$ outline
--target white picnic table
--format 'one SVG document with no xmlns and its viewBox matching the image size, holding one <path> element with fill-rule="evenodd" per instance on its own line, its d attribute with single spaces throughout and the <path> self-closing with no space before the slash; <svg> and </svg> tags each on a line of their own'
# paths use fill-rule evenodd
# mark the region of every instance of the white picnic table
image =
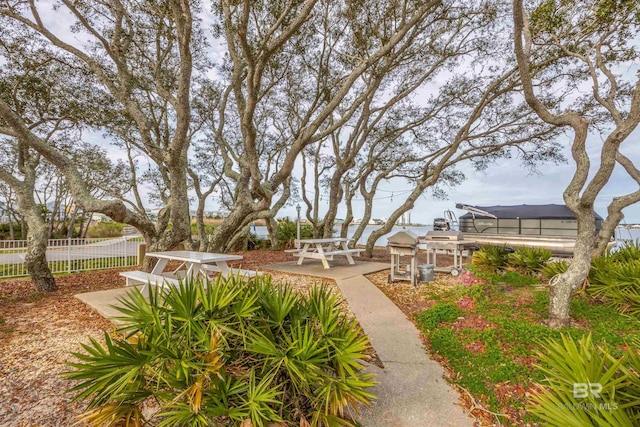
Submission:
<svg viewBox="0 0 640 427">
<path fill-rule="evenodd" d="M 293 255 L 298 257 L 297 265 L 302 265 L 305 258 L 320 259 L 325 269 L 330 269 L 328 261 L 332 261 L 334 256 L 338 255 L 345 256 L 351 265 L 355 265 L 352 254 L 362 253 L 363 249 L 349 249 L 348 242 L 352 239 L 336 237 L 335 238 L 302 239 L 298 242 L 303 245 L 301 249 L 292 251 Z"/>
<path fill-rule="evenodd" d="M 154 267 L 151 273 L 158 275 L 167 275 L 162 273 L 169 261 L 179 261 L 183 263 L 172 273 L 175 275 L 184 267 L 186 270 L 185 276 L 190 276 L 194 277 L 200 274 L 206 277 L 208 271 L 218 271 L 226 278 L 232 271 L 226 262 L 231 261 L 240 260 L 244 258 L 239 255 L 212 253 L 181 250 L 176 251 L 154 252 L 145 253 L 149 257 L 158 258 L 158 262 Z M 211 264 L 215 264 L 215 268 L 211 268 Z"/>
<path fill-rule="evenodd" d="M 222 276 L 227 277 L 232 274 L 236 274 L 251 277 L 261 274 L 255 271 L 242 270 L 234 268 L 230 268 L 226 262 L 231 261 L 240 260 L 244 257 L 238 255 L 222 254 L 180 250 L 176 251 L 156 252 L 150 252 L 145 255 L 158 259 L 158 261 L 150 273 L 138 270 L 121 272 L 120 275 L 126 278 L 126 286 L 141 284 L 145 285 L 142 290 L 146 289 L 146 284 L 150 284 L 158 286 L 163 286 L 167 284 L 175 286 L 179 284 L 179 280 L 188 277 L 195 277 L 199 274 L 206 278 L 208 273 L 215 272 L 219 272 Z M 182 264 L 172 272 L 163 272 L 169 261 L 180 261 Z"/>
</svg>

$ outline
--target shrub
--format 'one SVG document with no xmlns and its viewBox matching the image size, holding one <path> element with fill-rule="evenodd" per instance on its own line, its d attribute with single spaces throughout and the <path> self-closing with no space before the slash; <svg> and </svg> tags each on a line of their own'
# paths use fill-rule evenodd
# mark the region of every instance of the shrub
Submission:
<svg viewBox="0 0 640 427">
<path fill-rule="evenodd" d="M 474 252 L 472 258 L 472 264 L 484 269 L 496 271 L 503 268 L 506 264 L 508 258 L 509 250 L 503 246 L 494 246 L 490 245 L 482 247 L 480 250 Z"/>
<path fill-rule="evenodd" d="M 8 223 L 0 223 L 0 240 L 7 240 L 11 238 L 11 225 Z M 22 232 L 21 223 L 12 223 L 13 231 L 13 238 L 17 240 L 22 239 Z"/>
<path fill-rule="evenodd" d="M 543 248 L 530 248 L 526 247 L 517 249 L 515 252 L 508 255 L 508 264 L 517 269 L 522 270 L 528 273 L 535 273 L 540 272 L 545 265 L 552 256 L 551 251 Z"/>
<path fill-rule="evenodd" d="M 418 316 L 418 320 L 423 327 L 428 330 L 432 330 L 438 327 L 442 322 L 454 322 L 462 313 L 461 309 L 451 302 L 440 302 L 423 312 Z"/>
<path fill-rule="evenodd" d="M 271 246 L 271 240 L 267 238 L 263 238 L 259 237 L 254 233 L 250 231 L 247 246 L 247 250 L 266 249 Z"/>
<path fill-rule="evenodd" d="M 284 219 L 278 220 L 277 239 L 279 245 L 284 248 L 292 248 L 297 237 L 297 223 L 285 217 Z M 308 239 L 313 237 L 313 228 L 309 225 L 301 225 L 300 230 L 300 239 Z"/>
<path fill-rule="evenodd" d="M 612 258 L 618 262 L 640 261 L 640 239 L 635 241 L 628 241 L 624 242 L 621 246 L 614 251 L 609 250 L 606 255 Z"/>
<path fill-rule="evenodd" d="M 568 262 L 564 260 L 549 262 L 542 267 L 541 271 L 542 275 L 549 279 L 559 274 L 566 272 L 569 266 Z"/>
<path fill-rule="evenodd" d="M 640 380 L 637 374 L 640 368 L 640 358 L 637 348 L 628 348 L 621 357 L 615 358 L 607 345 L 597 346 L 593 344 L 590 335 L 582 338 L 577 343 L 569 337 L 562 335 L 561 341 L 550 339 L 543 343 L 544 350 L 538 354 L 542 364 L 539 368 L 547 375 L 540 391 L 532 393 L 530 411 L 542 419 L 546 425 L 557 426 L 633 426 L 640 424 Z M 590 384 L 600 384 L 595 389 L 596 393 L 591 393 Z M 580 388 L 576 389 L 576 384 L 585 384 Z"/>
<path fill-rule="evenodd" d="M 633 315 L 640 316 L 640 261 L 628 261 L 616 262 L 614 257 L 602 257 L 598 259 L 594 259 L 590 273 L 590 284 L 588 291 L 590 295 L 602 298 L 606 302 L 616 307 L 619 311 L 629 313 Z"/>
<path fill-rule="evenodd" d="M 215 225 L 207 224 L 205 222 L 204 227 L 205 233 L 206 235 L 210 235 L 214 234 L 216 226 Z M 198 233 L 197 222 L 193 221 L 195 222 L 191 222 L 190 227 L 191 232 L 194 236 Z"/>
<path fill-rule="evenodd" d="M 87 232 L 87 237 L 93 238 L 97 238 L 118 237 L 122 236 L 123 230 L 123 224 L 115 222 L 100 222 L 93 226 L 90 226 Z"/>
<path fill-rule="evenodd" d="M 79 392 L 75 400 L 89 400 L 84 421 L 94 425 L 144 422 L 141 407 L 153 400 L 159 407 L 152 420 L 159 425 L 221 426 L 240 425 L 266 426 L 273 422 L 314 426 L 353 425 L 346 413 L 375 397 L 366 390 L 373 385 L 372 374 L 363 374 L 361 361 L 369 345 L 358 324 L 344 316 L 339 309 L 339 299 L 324 287 L 314 287 L 307 296 L 298 295 L 287 285 L 275 287 L 267 276 L 244 283 L 236 278 L 219 279 L 214 283 L 187 281 L 178 286 L 152 292 L 148 300 L 135 288 L 122 303 L 120 319 L 125 325 L 120 331 L 127 336 L 113 338 L 105 333 L 105 346 L 93 339 L 90 344 L 83 344 L 84 352 L 74 354 L 80 361 L 69 364 L 73 369 L 65 374 L 68 379 L 79 381 L 71 390 Z"/>
<path fill-rule="evenodd" d="M 589 276 L 590 285 L 588 291 L 590 295 L 600 298 L 605 302 L 615 307 L 622 312 L 640 316 L 640 241 L 626 242 L 615 251 L 608 250 L 602 257 L 597 257 L 592 260 Z"/>
</svg>

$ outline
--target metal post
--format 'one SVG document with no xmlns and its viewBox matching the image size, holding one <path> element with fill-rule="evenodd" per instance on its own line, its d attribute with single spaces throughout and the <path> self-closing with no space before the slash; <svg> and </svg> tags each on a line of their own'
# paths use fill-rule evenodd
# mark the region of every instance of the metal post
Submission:
<svg viewBox="0 0 640 427">
<path fill-rule="evenodd" d="M 301 207 L 298 203 L 296 207 L 297 213 L 297 237 L 296 244 L 295 242 L 296 249 L 300 249 L 300 217 Z"/>
</svg>

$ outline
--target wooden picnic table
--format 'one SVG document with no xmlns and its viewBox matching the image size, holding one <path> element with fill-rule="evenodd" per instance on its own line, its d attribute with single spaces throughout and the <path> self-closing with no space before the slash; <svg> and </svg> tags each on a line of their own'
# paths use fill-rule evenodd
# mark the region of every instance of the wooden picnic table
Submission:
<svg viewBox="0 0 640 427">
<path fill-rule="evenodd" d="M 298 241 L 303 246 L 301 249 L 292 251 L 293 255 L 298 257 L 297 265 L 302 265 L 305 258 L 320 259 L 325 269 L 330 269 L 328 261 L 332 261 L 334 256 L 338 255 L 345 256 L 351 265 L 356 264 L 351 254 L 358 254 L 365 249 L 349 249 L 348 242 L 352 239 L 336 237 L 337 238 L 302 239 Z"/>
</svg>

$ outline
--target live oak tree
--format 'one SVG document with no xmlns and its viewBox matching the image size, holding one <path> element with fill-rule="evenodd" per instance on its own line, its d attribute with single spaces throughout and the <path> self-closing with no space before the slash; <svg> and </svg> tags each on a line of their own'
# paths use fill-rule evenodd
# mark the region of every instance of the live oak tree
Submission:
<svg viewBox="0 0 640 427">
<path fill-rule="evenodd" d="M 88 123 L 95 121 L 85 101 L 89 98 L 90 87 L 71 87 L 65 83 L 79 77 L 51 57 L 41 44 L 33 43 L 27 48 L 9 37 L 3 37 L 2 56 L 8 59 L 1 68 L 0 89 L 2 100 L 26 122 L 29 132 L 36 135 L 49 145 L 66 154 L 76 163 L 85 186 L 92 195 L 99 198 L 126 191 L 119 184 L 125 174 L 122 165 L 115 166 L 100 149 L 90 145 L 77 143 Z M 28 229 L 28 244 L 25 260 L 26 267 L 38 291 L 51 291 L 56 289 L 54 278 L 49 270 L 46 255 L 47 242 L 55 228 L 58 232 L 68 226 L 68 237 L 72 237 L 78 210 L 73 208 L 73 202 L 64 176 L 37 151 L 32 149 L 24 139 L 0 119 L 0 144 L 4 155 L 0 162 L 0 179 L 8 185 L 16 196 L 18 209 Z M 69 91 L 74 91 L 74 97 L 68 98 Z M 51 203 L 51 209 L 44 211 Z"/>
<path fill-rule="evenodd" d="M 640 200 L 640 190 L 616 196 L 609 202 L 601 230 L 597 234 L 594 213 L 594 204 L 617 167 L 625 172 L 631 180 L 640 185 L 640 173 L 632 157 L 625 154 L 633 140 L 630 136 L 640 122 L 640 77 L 628 71 L 640 62 L 637 37 L 640 26 L 640 4 L 634 0 L 592 0 L 577 2 L 547 0 L 535 3 L 526 11 L 521 0 L 514 0 L 515 53 L 527 103 L 540 118 L 551 125 L 568 130 L 572 133 L 570 145 L 575 168 L 574 174 L 563 194 L 564 202 L 576 217 L 578 230 L 573 259 L 567 271 L 550 280 L 549 327 L 557 328 L 570 325 L 569 309 L 571 297 L 582 285 L 588 274 L 592 257 L 602 254 L 622 217 L 622 209 Z M 557 85 L 542 87 L 535 84 L 548 73 L 563 77 Z M 562 92 L 566 101 L 548 102 L 553 92 Z M 587 148 L 600 138 L 599 152 L 593 154 Z M 590 134 L 601 137 L 589 138 Z M 558 58 L 550 63 L 549 58 Z"/>
<path fill-rule="evenodd" d="M 223 250 L 233 241 L 235 234 L 256 219 L 272 217 L 279 207 L 286 204 L 290 188 L 291 174 L 297 159 L 304 148 L 329 137 L 355 114 L 375 88 L 375 83 L 362 77 L 372 68 L 389 61 L 422 34 L 422 23 L 432 14 L 438 13 L 442 2 L 415 2 L 381 1 L 363 3 L 335 1 L 248 1 L 234 2 L 223 0 L 213 3 L 219 19 L 218 34 L 227 42 L 228 56 L 219 71 L 225 87 L 221 91 L 223 98 L 218 110 L 215 137 L 225 156 L 225 175 L 233 182 L 234 204 L 228 217 L 215 231 L 210 249 Z M 392 70 L 380 68 L 386 74 Z"/>
<path fill-rule="evenodd" d="M 386 224 L 373 232 L 367 242 L 367 253 L 371 255 L 376 240 L 388 232 L 402 214 L 413 208 L 415 200 L 429 190 L 439 195 L 441 185 L 459 183 L 464 176 L 454 168 L 458 163 L 469 162 L 481 169 L 498 157 L 516 156 L 531 169 L 543 161 L 560 160 L 556 146 L 550 141 L 558 131 L 539 120 L 518 97 L 520 89 L 516 66 L 510 55 L 510 43 L 504 17 L 509 12 L 501 2 L 479 5 L 445 1 L 440 9 L 432 11 L 420 24 L 420 36 L 396 47 L 394 57 L 371 66 L 361 77 L 368 89 L 362 105 L 326 140 L 319 141 L 306 169 L 315 175 L 314 198 L 318 198 L 320 183 L 324 183 L 323 193 L 329 200 L 328 212 L 320 222 L 316 211 L 312 213 L 312 204 L 307 200 L 307 217 L 327 236 L 331 234 L 338 206 L 346 195 L 351 205 L 356 188 L 364 203 L 363 219 L 353 238 L 357 241 L 371 218 L 374 201 L 379 195 L 378 189 L 381 182 L 404 180 L 409 184 L 407 193 L 397 196 L 395 208 Z M 329 175 L 319 181 L 317 174 L 328 170 Z M 347 219 L 353 216 L 348 209 Z"/>
<path fill-rule="evenodd" d="M 27 52 L 5 39 L 2 47 L 3 57 L 13 59 L 0 66 L 0 103 L 11 107 L 25 122 L 28 133 L 37 134 L 42 141 L 51 146 L 61 146 L 79 133 L 79 124 L 82 108 L 81 104 L 64 98 L 60 93 L 65 91 L 54 83 L 66 75 L 62 67 L 37 48 Z M 46 251 L 49 233 L 41 203 L 38 203 L 36 196 L 37 187 L 44 176 L 43 170 L 47 165 L 40 153 L 32 149 L 23 136 L 0 119 L 0 145 L 3 155 L 0 161 L 0 180 L 4 181 L 12 190 L 16 197 L 18 209 L 28 229 L 27 237 L 28 243 L 25 255 L 25 265 L 37 290 L 41 292 L 48 292 L 57 290 L 54 277 L 50 271 L 46 257 Z M 22 62 L 20 69 L 13 66 L 16 62 Z M 53 214 L 49 221 L 53 222 Z"/>
<path fill-rule="evenodd" d="M 457 77 L 447 84 L 450 92 L 456 93 L 456 102 L 449 104 L 438 113 L 438 118 L 425 139 L 417 141 L 419 149 L 427 154 L 421 162 L 419 172 L 407 180 L 413 185 L 411 191 L 393 212 L 384 226 L 371 233 L 367 242 L 367 252 L 371 251 L 376 240 L 390 231 L 392 226 L 403 213 L 413 208 L 415 201 L 428 189 L 435 187 L 447 174 L 452 183 L 462 177 L 451 172 L 451 168 L 463 162 L 469 162 L 473 168 L 483 170 L 496 158 L 513 158 L 519 160 L 527 167 L 534 169 L 542 162 L 562 160 L 557 144 L 552 141 L 558 130 L 540 122 L 517 98 L 518 85 L 517 69 L 506 62 L 494 75 L 484 76 L 474 74 L 471 68 L 466 70 L 466 76 Z"/>
<path fill-rule="evenodd" d="M 202 49 L 195 41 L 192 7 L 197 6 L 186 0 L 172 0 L 150 3 L 123 1 L 101 2 L 78 2 L 62 0 L 53 11 L 43 9 L 47 7 L 31 0 L 23 2 L 4 2 L 0 9 L 3 27 L 8 30 L 2 36 L 45 41 L 51 57 L 72 69 L 82 69 L 85 76 L 84 85 L 89 85 L 96 94 L 103 94 L 109 98 L 109 105 L 96 105 L 110 122 L 102 125 L 111 132 L 127 138 L 127 142 L 149 157 L 163 173 L 171 196 L 155 223 L 143 213 L 118 199 L 102 200 L 92 196 L 85 186 L 80 172 L 70 157 L 30 131 L 23 117 L 8 104 L 0 101 L 0 116 L 8 128 L 29 147 L 36 151 L 64 173 L 76 203 L 86 211 L 102 212 L 117 221 L 130 224 L 139 229 L 152 250 L 169 249 L 190 238 L 187 192 L 187 154 L 190 141 L 190 101 L 193 66 L 193 49 Z M 68 28 L 50 25 L 50 13 L 64 20 L 72 19 L 75 42 L 68 42 Z"/>
<path fill-rule="evenodd" d="M 419 161 L 421 155 L 414 156 L 410 141 L 404 139 L 402 135 L 419 134 L 421 128 L 434 117 L 428 106 L 429 100 L 437 90 L 437 80 L 452 72 L 454 64 L 478 47 L 471 41 L 482 36 L 481 31 L 494 17 L 494 10 L 489 7 L 452 1 L 443 3 L 429 14 L 417 26 L 418 30 L 395 47 L 393 55 L 371 66 L 361 77 L 367 88 L 366 96 L 361 105 L 343 125 L 332 134 L 327 144 L 330 152 L 329 174 L 324 181 L 329 204 L 323 219 L 317 225 L 326 237 L 331 235 L 338 208 L 345 194 L 345 178 L 353 170 L 371 167 L 372 163 L 367 164 L 362 160 L 368 157 L 374 162 L 381 164 L 395 155 L 399 162 L 396 168 L 413 161 Z M 359 48 L 386 38 L 390 22 L 386 16 L 376 17 L 377 11 L 371 9 L 367 26 L 358 27 L 359 37 L 368 41 L 356 45 L 356 53 L 361 54 Z M 368 223 L 371 212 L 365 207 L 364 225 Z M 373 166 L 379 169 L 388 167 Z M 392 178 L 391 172 L 386 178 Z M 315 191 L 317 199 L 318 187 Z"/>
<path fill-rule="evenodd" d="M 4 165 L 0 165 L 0 178 L 9 185 L 16 195 L 18 208 L 25 221 L 28 231 L 27 235 L 28 245 L 24 260 L 27 270 L 30 274 L 35 287 L 40 292 L 49 292 L 57 290 L 54 278 L 49 268 L 46 256 L 46 250 L 48 241 L 47 232 L 47 225 L 44 220 L 41 205 L 36 202 L 34 195 L 37 178 L 37 169 L 41 160 L 38 154 L 30 150 L 23 144 L 18 144 L 17 150 L 8 147 L 6 140 L 1 143 L 5 155 L 10 153 L 14 154 L 4 159 L 17 163 L 17 168 L 14 174 Z"/>
</svg>

